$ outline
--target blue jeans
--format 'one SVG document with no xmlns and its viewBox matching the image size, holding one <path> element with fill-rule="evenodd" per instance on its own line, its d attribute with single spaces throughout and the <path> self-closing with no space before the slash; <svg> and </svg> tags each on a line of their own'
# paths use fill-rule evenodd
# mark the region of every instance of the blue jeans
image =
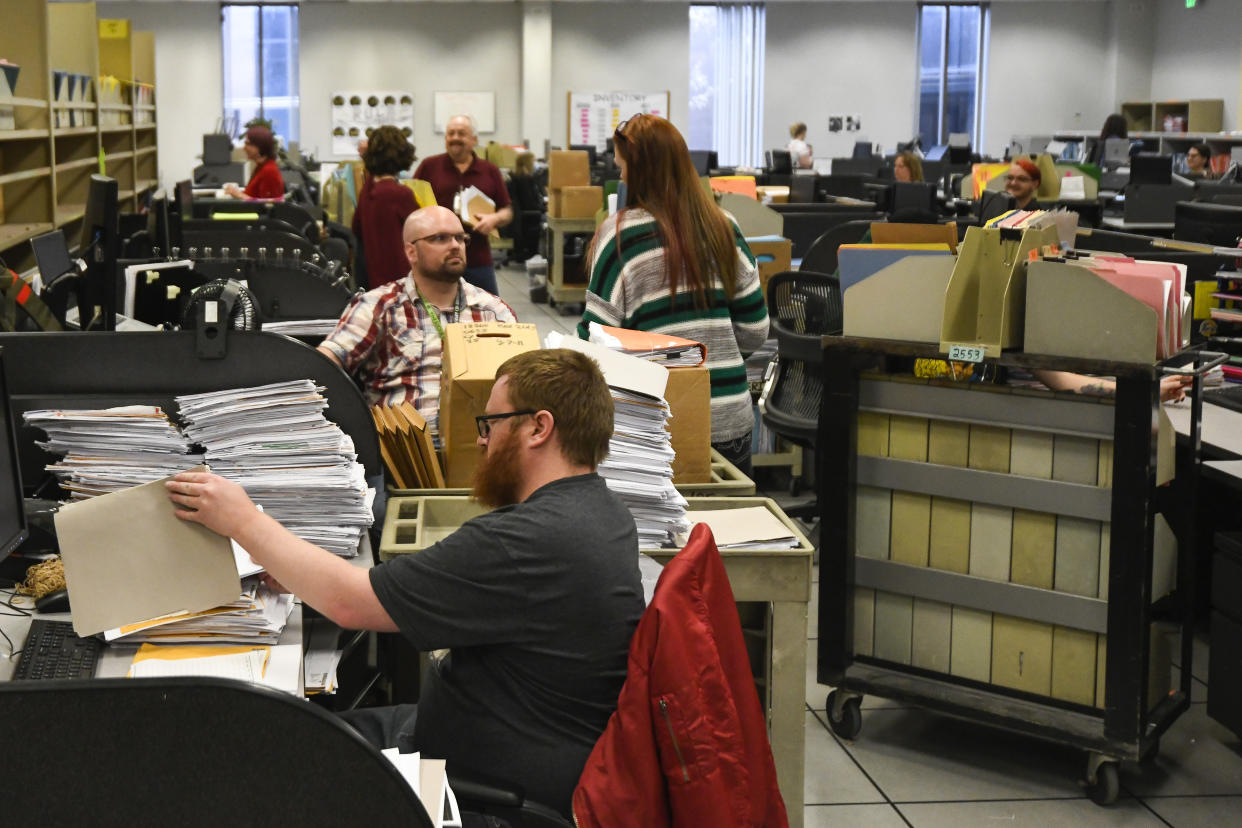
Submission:
<svg viewBox="0 0 1242 828">
<path fill-rule="evenodd" d="M 494 295 L 499 296 L 498 285 L 493 265 L 467 267 L 464 274 L 465 281 Z"/>
</svg>

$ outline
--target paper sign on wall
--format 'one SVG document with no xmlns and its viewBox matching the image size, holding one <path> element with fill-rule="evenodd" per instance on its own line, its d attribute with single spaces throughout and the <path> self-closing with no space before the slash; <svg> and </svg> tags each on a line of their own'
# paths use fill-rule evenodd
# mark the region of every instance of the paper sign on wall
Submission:
<svg viewBox="0 0 1242 828">
<path fill-rule="evenodd" d="M 332 135 L 332 153 L 336 156 L 352 157 L 356 155 L 359 141 L 365 138 L 379 126 L 390 125 L 400 128 L 409 141 L 413 136 L 413 97 L 411 93 L 399 91 L 340 91 L 332 94 L 331 105 Z"/>
</svg>

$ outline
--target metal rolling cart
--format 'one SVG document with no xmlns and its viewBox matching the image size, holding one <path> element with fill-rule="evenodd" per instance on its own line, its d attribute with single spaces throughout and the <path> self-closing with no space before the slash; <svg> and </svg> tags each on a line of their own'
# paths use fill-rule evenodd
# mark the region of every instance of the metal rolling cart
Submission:
<svg viewBox="0 0 1242 828">
<path fill-rule="evenodd" d="M 587 282 L 575 284 L 566 282 L 564 244 L 567 235 L 576 234 L 588 235 L 594 233 L 596 226 L 594 218 L 557 218 L 549 216 L 546 223 L 550 233 L 549 268 L 547 284 L 548 288 L 548 300 L 551 305 L 581 303 L 585 301 Z"/>
<path fill-rule="evenodd" d="M 862 726 L 860 699 L 865 693 L 902 701 L 946 714 L 1087 750 L 1086 786 L 1094 802 L 1111 805 L 1119 795 L 1118 761 L 1149 758 L 1158 751 L 1160 738 L 1190 702 L 1193 618 L 1193 554 L 1186 542 L 1176 560 L 1177 588 L 1152 603 L 1153 539 L 1157 513 L 1173 509 L 1168 487 L 1157 487 L 1159 380 L 1167 367 L 1005 352 L 989 362 L 1010 368 L 1062 370 L 1117 377 L 1115 403 L 1071 401 L 1070 395 L 990 389 L 930 381 L 885 381 L 908 372 L 911 358 L 943 358 L 934 344 L 825 336 L 825 386 L 819 432 L 822 532 L 817 681 L 835 688 L 826 699 L 830 726 L 842 738 L 856 738 Z M 955 571 L 867 557 L 859 546 L 858 494 L 860 487 L 880 487 L 977 503 L 1091 518 L 1112 525 L 1098 573 L 1099 595 L 1074 594 Z M 857 652 L 856 615 L 855 589 L 885 591 L 895 595 L 1035 625 L 1106 636 L 1107 646 L 1096 649 L 1093 705 L 997 685 L 993 674 L 984 680 Z M 1111 488 L 859 454 L 859 411 L 907 415 L 945 421 L 1084 435 L 1112 441 Z M 1155 616 L 1180 623 L 1180 683 L 1159 698 L 1148 698 L 1152 621 Z M 1191 411 L 1191 449 L 1198 464 L 1202 373 L 1220 361 L 1221 355 L 1187 351 L 1164 364 L 1195 363 Z M 1188 510 L 1178 534 L 1193 538 L 1193 510 Z M 1196 473 L 1182 481 L 1193 499 Z M 989 636 L 989 659 L 997 657 Z M 1108 464 L 1100 462 L 1101 481 Z"/>
</svg>

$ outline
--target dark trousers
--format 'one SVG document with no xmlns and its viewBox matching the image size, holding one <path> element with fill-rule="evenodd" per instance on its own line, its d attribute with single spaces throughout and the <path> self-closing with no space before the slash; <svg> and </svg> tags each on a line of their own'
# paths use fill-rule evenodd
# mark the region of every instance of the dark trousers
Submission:
<svg viewBox="0 0 1242 828">
<path fill-rule="evenodd" d="M 723 458 L 735 466 L 748 478 L 753 478 L 753 469 L 751 457 L 752 453 L 752 434 L 748 432 L 745 436 L 732 440 L 711 444 L 714 449 L 720 453 Z"/>
<path fill-rule="evenodd" d="M 414 739 L 414 728 L 417 712 L 417 704 L 401 704 L 389 706 L 356 709 L 337 713 L 340 718 L 360 733 L 366 740 L 379 749 L 397 747 L 401 753 L 415 752 Z"/>
<path fill-rule="evenodd" d="M 493 265 L 467 267 L 463 277 L 471 284 L 494 295 L 499 296 L 498 285 Z"/>
</svg>

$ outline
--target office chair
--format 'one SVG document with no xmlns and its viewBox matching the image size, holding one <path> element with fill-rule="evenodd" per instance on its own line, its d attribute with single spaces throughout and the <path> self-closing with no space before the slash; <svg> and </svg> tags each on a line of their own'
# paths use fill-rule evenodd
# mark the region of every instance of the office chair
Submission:
<svg viewBox="0 0 1242 828">
<path fill-rule="evenodd" d="M 840 335 L 843 328 L 843 305 L 840 284 L 837 276 L 802 270 L 776 274 L 769 280 L 767 301 L 772 330 L 778 343 L 778 354 L 768 368 L 759 400 L 759 406 L 763 422 L 779 436 L 806 449 L 815 449 L 823 391 L 821 335 Z M 785 511 L 791 516 L 813 518 L 819 516 L 818 503 L 812 502 Z M 794 479 L 790 490 L 795 493 L 801 481 Z"/>
<path fill-rule="evenodd" d="M 0 744 L 22 747 L 5 762 L 5 823 L 16 825 L 219 825 L 328 824 L 431 828 L 432 822 L 416 795 L 392 764 L 345 723 L 316 706 L 271 689 L 231 680 L 197 678 L 115 679 L 0 683 Z"/>
<path fill-rule="evenodd" d="M 859 242 L 869 230 L 872 219 L 848 221 L 831 228 L 818 237 L 807 250 L 802 259 L 800 269 L 817 273 L 833 274 L 837 269 L 838 251 L 840 244 L 850 244 Z"/>
</svg>

